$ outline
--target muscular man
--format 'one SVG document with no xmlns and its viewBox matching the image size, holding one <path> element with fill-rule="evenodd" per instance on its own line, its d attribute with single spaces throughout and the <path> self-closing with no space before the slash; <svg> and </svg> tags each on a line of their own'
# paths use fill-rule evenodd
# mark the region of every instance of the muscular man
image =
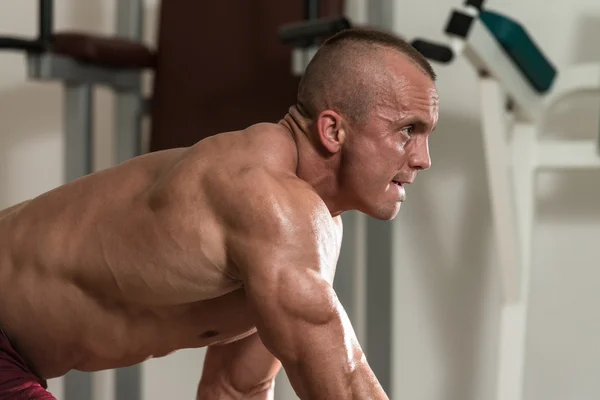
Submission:
<svg viewBox="0 0 600 400">
<path fill-rule="evenodd" d="M 209 346 L 198 390 L 198 399 L 272 399 L 274 377 L 282 365 L 301 399 L 387 399 L 370 367 L 331 285 L 342 238 L 341 213 L 355 209 L 379 220 L 392 220 L 405 197 L 405 186 L 414 180 L 418 171 L 431 167 L 427 141 L 438 120 L 438 99 L 432 67 L 403 40 L 378 31 L 354 29 L 340 33 L 325 43 L 311 62 L 299 86 L 297 102 L 278 123 L 258 123 L 242 131 L 222 133 L 185 148 L 147 154 L 67 184 L 3 211 L 0 215 L 0 399 L 52 399 L 44 389 L 46 379 L 60 376 L 71 370 L 91 371 L 128 366 L 184 348 Z"/>
</svg>

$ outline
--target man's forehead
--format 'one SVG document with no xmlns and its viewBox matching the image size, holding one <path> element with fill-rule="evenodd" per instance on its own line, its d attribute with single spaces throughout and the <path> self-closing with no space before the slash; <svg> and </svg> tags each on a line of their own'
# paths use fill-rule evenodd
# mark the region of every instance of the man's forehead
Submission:
<svg viewBox="0 0 600 400">
<path fill-rule="evenodd" d="M 416 111 L 420 110 L 428 113 L 437 111 L 439 107 L 439 95 L 435 86 L 431 81 L 420 79 L 410 79 L 410 77 L 403 77 L 394 85 L 390 85 L 387 95 L 391 104 L 396 108 L 406 112 Z"/>
<path fill-rule="evenodd" d="M 439 97 L 435 88 L 417 88 L 406 84 L 402 90 L 391 90 L 387 93 L 381 95 L 376 103 L 376 114 L 381 118 L 393 123 L 421 123 L 434 128 L 437 123 L 439 110 Z"/>
</svg>

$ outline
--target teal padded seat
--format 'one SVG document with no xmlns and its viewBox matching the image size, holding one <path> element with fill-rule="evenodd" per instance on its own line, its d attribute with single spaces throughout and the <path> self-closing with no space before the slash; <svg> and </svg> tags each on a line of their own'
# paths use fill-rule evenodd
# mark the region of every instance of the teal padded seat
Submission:
<svg viewBox="0 0 600 400">
<path fill-rule="evenodd" d="M 535 43 L 522 26 L 517 22 L 497 13 L 483 10 L 480 14 L 480 19 L 495 37 L 501 46 L 531 84 L 539 93 L 545 93 L 550 89 L 557 73 L 556 69 Z"/>
</svg>

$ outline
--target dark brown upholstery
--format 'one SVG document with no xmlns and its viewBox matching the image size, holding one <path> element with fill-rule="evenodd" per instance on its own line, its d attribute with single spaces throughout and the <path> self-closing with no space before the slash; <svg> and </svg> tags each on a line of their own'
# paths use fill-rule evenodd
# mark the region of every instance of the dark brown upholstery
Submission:
<svg viewBox="0 0 600 400">
<path fill-rule="evenodd" d="M 278 37 L 278 30 L 282 24 L 303 20 L 303 1 L 297 0 L 208 1 L 188 0 L 163 0 L 161 9 L 155 77 L 151 110 L 152 115 L 151 144 L 152 151 L 182 146 L 189 146 L 206 137 L 220 132 L 241 129 L 257 122 L 278 121 L 294 102 L 299 79 L 291 75 L 291 48 L 281 44 Z M 343 15 L 343 0 L 322 0 L 323 16 Z"/>
<path fill-rule="evenodd" d="M 154 53 L 144 45 L 137 42 L 127 40 L 113 37 L 106 37 L 75 32 L 63 32 L 53 35 L 52 48 L 52 52 L 58 54 L 70 57 L 83 62 L 93 63 L 95 65 L 116 68 L 134 69 L 149 68 L 154 66 Z"/>
</svg>

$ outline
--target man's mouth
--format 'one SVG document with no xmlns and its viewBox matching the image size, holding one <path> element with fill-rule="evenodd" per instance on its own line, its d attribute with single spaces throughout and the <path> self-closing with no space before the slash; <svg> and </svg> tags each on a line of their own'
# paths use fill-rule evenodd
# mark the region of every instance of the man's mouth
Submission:
<svg viewBox="0 0 600 400">
<path fill-rule="evenodd" d="M 393 180 L 392 179 L 392 183 L 393 183 L 398 186 L 403 187 L 403 183 L 399 181 Z"/>
</svg>

